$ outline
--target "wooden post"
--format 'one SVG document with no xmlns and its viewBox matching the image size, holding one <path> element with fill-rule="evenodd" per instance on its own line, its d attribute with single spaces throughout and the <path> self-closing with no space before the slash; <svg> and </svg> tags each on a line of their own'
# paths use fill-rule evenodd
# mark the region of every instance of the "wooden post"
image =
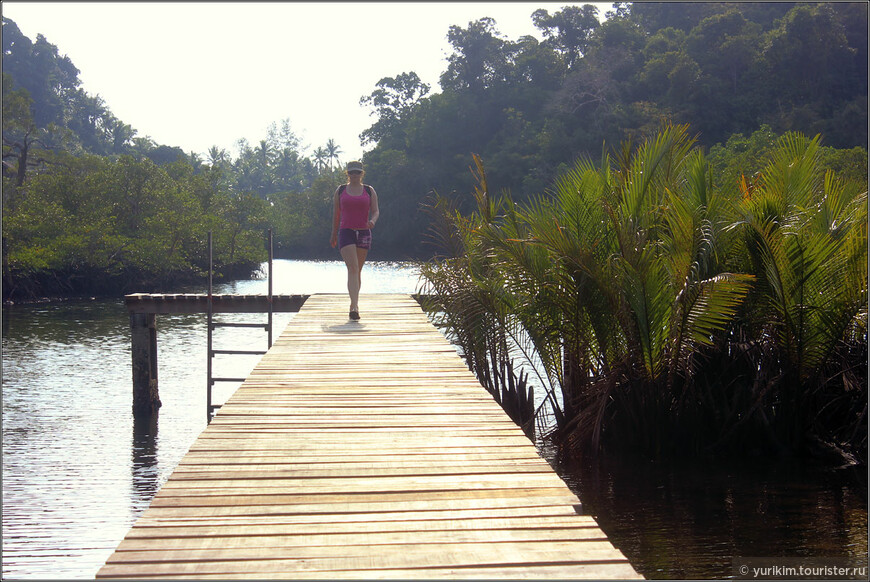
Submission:
<svg viewBox="0 0 870 582">
<path fill-rule="evenodd" d="M 206 423 L 210 425 L 212 410 L 212 389 L 213 383 L 212 378 L 213 336 L 213 248 L 212 231 L 209 230 L 207 240 L 208 268 L 207 325 L 207 376 L 206 399 Z"/>
<path fill-rule="evenodd" d="M 132 342 L 133 410 L 134 417 L 147 417 L 155 414 L 161 405 L 159 397 L 157 367 L 157 342 L 156 313 L 131 313 L 130 318 Z"/>
</svg>

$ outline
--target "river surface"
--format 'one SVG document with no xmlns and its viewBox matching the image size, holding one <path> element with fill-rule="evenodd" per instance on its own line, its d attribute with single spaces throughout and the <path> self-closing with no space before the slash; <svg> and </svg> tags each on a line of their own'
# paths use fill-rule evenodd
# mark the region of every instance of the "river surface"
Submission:
<svg viewBox="0 0 870 582">
<path fill-rule="evenodd" d="M 131 413 L 131 368 L 129 321 L 122 299 L 8 306 L 3 308 L 2 347 L 2 475 L 3 579 L 92 579 L 205 426 L 206 376 L 206 327 L 204 315 L 158 315 L 159 390 L 163 405 L 155 422 L 135 423 Z M 552 461 L 614 543 L 641 573 L 650 578 L 728 578 L 736 556 L 841 556 L 858 565 L 867 566 L 867 475 L 818 469 L 797 462 L 759 463 L 652 464 L 638 459 L 607 459 L 591 464 Z M 342 263 L 277 260 L 274 265 L 274 294 L 345 293 L 345 269 Z M 417 273 L 409 264 L 369 262 L 363 274 L 363 292 L 414 293 L 418 288 Z M 215 332 L 215 349 L 262 349 L 267 341 L 263 329 L 223 328 Z M 220 356 L 215 361 L 215 376 L 246 376 L 258 357 Z M 216 293 L 265 294 L 264 279 L 217 285 Z M 219 314 L 223 321 L 259 321 L 263 314 Z M 238 386 L 227 385 L 214 388 L 214 402 L 223 402 Z M 275 338 L 295 314 L 275 314 Z"/>
</svg>

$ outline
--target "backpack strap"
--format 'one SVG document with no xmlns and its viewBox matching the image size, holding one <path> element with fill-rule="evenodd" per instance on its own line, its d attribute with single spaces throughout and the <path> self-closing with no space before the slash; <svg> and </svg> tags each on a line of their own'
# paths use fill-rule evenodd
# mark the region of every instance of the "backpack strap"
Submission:
<svg viewBox="0 0 870 582">
<path fill-rule="evenodd" d="M 369 185 L 364 184 L 363 186 L 365 191 L 371 199 L 372 196 L 372 187 Z M 338 195 L 340 196 L 345 192 L 347 184 L 341 184 L 338 188 Z"/>
</svg>

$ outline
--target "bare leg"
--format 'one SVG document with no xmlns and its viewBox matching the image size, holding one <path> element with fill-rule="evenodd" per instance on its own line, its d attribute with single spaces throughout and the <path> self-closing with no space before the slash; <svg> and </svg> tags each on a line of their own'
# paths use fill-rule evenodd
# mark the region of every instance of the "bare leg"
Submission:
<svg viewBox="0 0 870 582">
<path fill-rule="evenodd" d="M 361 289 L 361 275 L 362 269 L 366 259 L 368 253 L 368 249 L 358 248 L 357 246 L 358 272 L 359 289 Z"/>
<path fill-rule="evenodd" d="M 359 264 L 358 249 L 355 245 L 348 245 L 340 248 L 340 253 L 346 264 L 348 272 L 348 281 L 347 286 L 350 299 L 350 311 L 358 311 L 358 302 L 360 286 L 360 277 L 361 265 Z"/>
</svg>

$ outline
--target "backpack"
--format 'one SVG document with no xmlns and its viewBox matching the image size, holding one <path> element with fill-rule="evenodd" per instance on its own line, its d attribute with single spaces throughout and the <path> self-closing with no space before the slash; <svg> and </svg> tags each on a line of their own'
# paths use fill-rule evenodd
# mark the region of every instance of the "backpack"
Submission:
<svg viewBox="0 0 870 582">
<path fill-rule="evenodd" d="M 368 195 L 370 199 L 372 195 L 372 190 L 371 186 L 364 184 L 364 190 Z M 343 194 L 346 189 L 347 184 L 343 184 L 339 186 L 338 193 L 339 197 Z"/>
</svg>

